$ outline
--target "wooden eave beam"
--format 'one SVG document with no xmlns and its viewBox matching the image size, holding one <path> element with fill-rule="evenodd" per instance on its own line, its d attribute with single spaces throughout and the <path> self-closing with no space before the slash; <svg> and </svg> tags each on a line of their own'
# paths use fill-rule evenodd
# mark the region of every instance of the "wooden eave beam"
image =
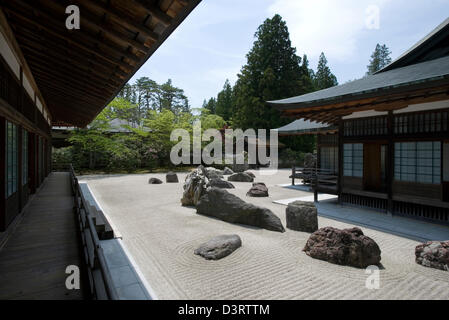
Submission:
<svg viewBox="0 0 449 320">
<path fill-rule="evenodd" d="M 110 6 L 105 5 L 97 0 L 89 1 L 88 6 L 92 7 L 99 11 L 101 11 L 111 16 L 115 20 L 119 23 L 125 25 L 128 29 L 133 30 L 154 41 L 158 41 L 160 37 L 157 33 L 145 26 L 141 23 L 136 22 L 128 16 L 125 16 L 123 12 L 121 12 Z"/>
<path fill-rule="evenodd" d="M 77 80 L 72 79 L 70 80 L 59 81 L 55 81 L 54 76 L 45 72 L 35 71 L 35 76 L 42 85 L 42 87 L 47 87 L 51 84 L 51 88 L 59 88 L 62 90 L 66 90 L 66 94 L 67 96 L 70 92 L 74 93 L 73 97 L 84 97 L 90 99 L 94 99 L 98 101 L 103 101 L 106 99 L 100 95 L 99 89 L 94 88 L 91 86 L 81 87 L 81 83 Z"/>
<path fill-rule="evenodd" d="M 148 12 L 151 16 L 151 17 L 155 19 L 166 27 L 170 25 L 173 21 L 173 18 L 168 15 L 164 12 L 156 5 L 153 4 L 148 1 L 144 0 L 134 0 L 134 2 L 138 4 Z"/>
<path fill-rule="evenodd" d="M 114 30 L 113 26 L 105 19 L 104 21 L 101 17 L 97 17 L 93 14 L 86 8 L 85 9 L 82 3 L 83 2 L 70 0 L 62 1 L 63 5 L 60 5 L 61 1 L 55 2 L 53 3 L 64 12 L 65 7 L 69 5 L 76 4 L 81 8 L 83 8 L 81 18 L 81 25 L 84 25 L 86 23 L 92 27 L 96 28 L 105 34 L 121 42 L 123 42 L 137 50 L 145 54 L 148 52 L 149 48 L 144 44 L 134 39 L 128 37 Z"/>
<path fill-rule="evenodd" d="M 68 44 L 78 48 L 82 51 L 88 52 L 103 60 L 104 60 L 114 65 L 122 67 L 129 71 L 134 68 L 134 67 L 126 63 L 119 59 L 110 56 L 106 54 L 102 54 L 96 49 L 90 48 L 79 42 L 75 41 L 71 39 L 65 35 L 57 32 L 49 28 L 26 16 L 8 8 L 4 8 L 6 12 L 17 17 L 25 22 L 30 26 L 32 25 L 43 30 L 49 34 L 53 36 L 61 39 L 67 41 Z"/>
<path fill-rule="evenodd" d="M 86 32 L 87 28 L 81 28 L 79 30 L 71 31 L 66 29 L 62 30 L 71 34 L 71 36 L 75 35 L 75 41 L 88 42 L 95 43 L 97 46 L 100 45 L 117 55 L 125 57 L 130 60 L 137 63 L 141 60 L 133 54 L 114 45 L 111 45 L 105 42 L 104 39 L 100 39 Z M 46 26 L 48 26 L 47 23 L 50 22 L 51 27 L 55 30 L 62 29 L 61 27 L 62 25 L 60 21 L 53 18 L 53 15 L 58 13 L 51 13 L 44 11 L 37 6 L 31 6 L 27 4 L 22 0 L 15 0 L 31 12 L 33 11 L 37 13 L 39 17 L 45 19 Z M 84 17 L 84 11 L 80 18 Z M 34 15 L 34 20 L 37 20 Z M 61 11 L 64 12 L 64 10 Z"/>
<path fill-rule="evenodd" d="M 344 113 L 348 113 L 371 110 L 384 111 L 399 109 L 404 107 L 405 105 L 436 101 L 448 98 L 449 90 L 449 86 L 445 86 L 417 91 L 412 94 L 406 95 L 403 94 L 380 99 L 366 103 L 358 101 L 345 105 L 340 104 L 332 109 L 329 106 L 317 108 L 314 110 L 304 110 L 298 109 L 285 112 L 286 115 L 292 115 L 298 117 L 305 115 L 307 115 L 328 112 L 336 115 L 340 115 Z"/>
<path fill-rule="evenodd" d="M 21 46 L 26 47 L 34 52 L 40 51 L 44 56 L 47 55 L 63 61 L 65 60 L 77 66 L 79 65 L 96 71 L 94 72 L 105 74 L 105 77 L 109 76 L 109 77 L 113 82 L 116 77 L 127 76 L 128 74 L 123 71 L 118 67 L 111 64 L 107 63 L 110 67 L 99 61 L 90 55 L 83 52 L 75 52 L 67 49 L 67 47 L 57 43 L 53 43 L 52 50 L 48 50 L 48 47 L 44 47 L 41 43 L 46 42 L 48 38 L 35 32 L 34 30 L 26 29 L 21 26 L 16 32 L 16 38 L 21 41 Z M 121 83 L 119 79 L 117 83 Z M 97 70 L 102 69 L 103 71 Z M 39 41 L 35 40 L 39 39 Z"/>
<path fill-rule="evenodd" d="M 105 93 L 112 94 L 114 89 L 90 84 L 88 81 L 83 81 L 83 79 L 76 76 L 71 75 L 67 78 L 63 78 L 64 74 L 60 72 L 53 69 L 51 71 L 47 68 L 36 65 L 33 72 L 38 76 L 43 77 L 47 77 L 54 80 L 56 78 L 58 79 L 57 82 L 63 85 L 67 85 L 67 90 L 72 90 L 75 88 L 82 90 L 86 90 L 85 95 L 95 95 L 100 98 L 104 99 L 103 94 Z"/>
<path fill-rule="evenodd" d="M 84 76 L 90 80 L 99 82 L 106 86 L 110 87 L 111 89 L 115 89 L 118 84 L 109 82 L 112 80 L 100 76 L 96 73 L 92 72 L 92 70 L 87 71 L 85 70 L 81 70 L 75 66 L 70 64 L 66 64 L 57 60 L 50 62 L 44 57 L 40 56 L 36 53 L 33 55 L 29 55 L 27 59 L 33 64 L 31 65 L 38 64 L 43 65 L 47 68 L 51 68 L 56 66 L 70 72 L 71 76 L 75 74 L 78 79 L 82 79 Z M 28 51 L 27 47 L 23 47 L 23 51 L 26 53 Z"/>
</svg>

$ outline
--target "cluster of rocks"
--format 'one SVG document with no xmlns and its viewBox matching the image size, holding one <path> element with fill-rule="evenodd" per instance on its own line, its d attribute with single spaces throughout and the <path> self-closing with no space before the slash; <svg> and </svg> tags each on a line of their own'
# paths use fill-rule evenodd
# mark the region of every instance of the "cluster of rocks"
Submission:
<svg viewBox="0 0 449 320">
<path fill-rule="evenodd" d="M 182 205 L 189 206 L 195 206 L 198 214 L 209 216 L 228 222 L 253 226 L 273 231 L 284 232 L 285 230 L 280 220 L 271 210 L 248 203 L 225 190 L 236 188 L 228 181 L 246 182 L 253 182 L 255 177 L 250 171 L 233 173 L 228 167 L 222 170 L 200 166 L 186 177 L 183 196 L 181 200 Z M 318 218 L 316 205 L 311 202 L 296 201 L 289 204 L 286 209 L 286 227 L 292 230 L 311 233 L 303 250 L 308 256 L 335 264 L 351 266 L 359 268 L 365 268 L 371 265 L 380 265 L 381 257 L 381 251 L 377 243 L 369 237 L 364 235 L 360 228 L 339 229 L 331 227 L 318 228 Z M 449 271 L 449 241 L 431 241 L 417 246 L 415 250 L 416 262 L 424 266 Z M 227 256 L 242 246 L 242 241 L 238 235 L 220 235 L 199 246 L 194 253 L 208 260 L 217 260 Z M 255 182 L 246 195 L 252 197 L 268 197 L 268 189 L 264 183 Z M 151 178 L 150 183 L 159 184 L 163 182 L 156 178 Z M 229 175 L 227 182 L 223 179 L 223 175 Z M 309 165 L 313 165 L 313 159 L 309 159 Z"/>
<path fill-rule="evenodd" d="M 284 232 L 285 230 L 279 218 L 272 212 L 268 209 L 259 207 L 245 201 L 225 190 L 227 188 L 235 188 L 232 184 L 219 178 L 220 172 L 216 173 L 216 169 L 205 168 L 200 166 L 187 176 L 184 185 L 184 190 L 181 202 L 183 206 L 195 206 L 198 214 L 214 217 L 227 222 L 244 224 L 258 227 L 273 231 Z"/>
<path fill-rule="evenodd" d="M 317 208 L 313 202 L 295 201 L 287 205 L 286 214 L 287 228 L 297 231 L 312 233 L 307 242 L 303 250 L 310 257 L 342 265 L 347 265 L 360 268 L 365 268 L 371 265 L 379 265 L 381 258 L 381 252 L 379 247 L 374 240 L 364 235 L 360 228 L 345 229 L 341 230 L 333 227 L 325 227 L 318 230 L 318 221 Z"/>
<path fill-rule="evenodd" d="M 179 182 L 177 174 L 172 172 L 170 172 L 166 174 L 166 183 L 177 183 Z M 148 182 L 150 184 L 160 184 L 164 183 L 160 179 L 153 177 L 151 177 Z"/>
</svg>

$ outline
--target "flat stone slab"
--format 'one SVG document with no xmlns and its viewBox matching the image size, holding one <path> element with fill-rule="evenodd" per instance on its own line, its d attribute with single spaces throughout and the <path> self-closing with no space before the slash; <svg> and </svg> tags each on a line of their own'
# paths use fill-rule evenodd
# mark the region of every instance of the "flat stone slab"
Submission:
<svg viewBox="0 0 449 320">
<path fill-rule="evenodd" d="M 302 232 L 307 232 L 312 233 L 318 230 L 318 220 L 317 209 L 314 203 L 310 202 L 300 201 L 295 201 L 287 205 L 286 212 L 286 225 L 289 229 Z"/>
<path fill-rule="evenodd" d="M 424 266 L 438 269 L 442 270 L 449 271 L 449 241 L 431 241 L 418 245 L 415 249 L 416 263 L 420 264 Z"/>
<path fill-rule="evenodd" d="M 166 182 L 169 183 L 177 183 L 179 182 L 177 174 L 172 172 L 170 172 L 166 174 Z"/>
<path fill-rule="evenodd" d="M 154 178 L 150 178 L 148 182 L 150 184 L 161 184 L 164 182 L 157 178 L 152 177 Z"/>
<path fill-rule="evenodd" d="M 194 254 L 201 256 L 207 260 L 218 260 L 223 258 L 229 255 L 241 246 L 242 242 L 239 236 L 234 234 L 235 235 L 222 235 L 215 237 L 203 244 L 194 251 Z"/>
</svg>

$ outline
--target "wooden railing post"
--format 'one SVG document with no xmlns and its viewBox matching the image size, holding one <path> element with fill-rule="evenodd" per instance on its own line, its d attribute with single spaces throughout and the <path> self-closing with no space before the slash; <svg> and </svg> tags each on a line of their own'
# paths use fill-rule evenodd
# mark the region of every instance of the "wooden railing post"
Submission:
<svg viewBox="0 0 449 320">
<path fill-rule="evenodd" d="M 296 185 L 295 184 L 295 167 L 293 164 L 292 169 L 292 186 Z"/>
<path fill-rule="evenodd" d="M 113 283 L 113 281 L 104 254 L 90 210 L 82 193 L 72 165 L 69 166 L 71 184 L 73 189 L 76 213 L 80 222 L 80 226 L 83 239 L 83 246 L 87 253 L 86 262 L 88 268 L 88 272 L 93 276 L 94 272 L 100 272 L 101 276 L 101 281 L 97 278 L 91 282 L 92 284 L 91 291 L 96 299 L 103 299 L 118 300 L 118 295 Z M 98 296 L 97 294 L 97 290 L 103 285 L 106 292 Z"/>
</svg>

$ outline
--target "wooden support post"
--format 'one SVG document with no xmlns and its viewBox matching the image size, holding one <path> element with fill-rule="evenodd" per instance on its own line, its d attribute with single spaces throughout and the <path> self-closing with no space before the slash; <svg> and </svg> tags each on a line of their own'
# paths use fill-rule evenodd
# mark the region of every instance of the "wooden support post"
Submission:
<svg viewBox="0 0 449 320">
<path fill-rule="evenodd" d="M 0 152 L 0 182 L 1 180 L 0 187 L 0 231 L 5 231 L 6 225 L 6 209 L 5 192 L 6 194 L 5 187 L 5 180 L 6 167 L 5 169 L 6 163 L 6 157 L 5 152 Z M 5 143 L 6 139 L 5 138 L 5 118 L 0 117 L 0 150 L 6 150 Z"/>
<path fill-rule="evenodd" d="M 315 163 L 315 171 L 314 180 L 315 178 L 314 187 L 314 202 L 318 202 L 318 165 L 320 157 L 320 149 L 318 145 L 317 148 L 317 155 Z M 318 138 L 318 135 L 317 136 Z"/>
<path fill-rule="evenodd" d="M 343 183 L 342 178 L 343 180 L 343 150 L 344 146 L 343 142 L 344 136 L 344 122 L 341 116 L 338 123 L 339 128 L 338 133 L 338 182 L 337 180 L 338 203 L 341 204 L 341 202 Z"/>
<path fill-rule="evenodd" d="M 17 151 L 18 155 L 17 160 L 17 174 L 18 172 L 17 181 L 18 203 L 18 211 L 21 212 L 23 207 L 24 207 L 25 203 L 23 203 L 23 189 L 22 182 L 23 168 L 22 161 L 23 153 L 22 155 L 23 147 L 23 131 L 22 127 L 18 125 L 16 130 L 18 131 L 17 134 Z"/>
<path fill-rule="evenodd" d="M 29 150 L 28 152 L 29 156 L 28 162 L 29 172 L 29 186 L 30 194 L 34 194 L 36 191 L 36 157 L 37 153 L 36 142 L 36 135 L 35 133 L 29 132 L 28 146 Z"/>
<path fill-rule="evenodd" d="M 387 213 L 392 215 L 394 210 L 393 205 L 393 201 L 392 196 L 393 192 L 392 188 L 394 172 L 394 140 L 393 142 L 394 134 L 394 120 L 393 111 L 389 111 L 387 118 L 388 141 L 387 164 L 386 176 L 387 178 L 387 191 L 388 195 L 387 204 Z"/>
<path fill-rule="evenodd" d="M 296 185 L 295 184 L 295 167 L 293 164 L 292 169 L 292 186 Z"/>
</svg>

